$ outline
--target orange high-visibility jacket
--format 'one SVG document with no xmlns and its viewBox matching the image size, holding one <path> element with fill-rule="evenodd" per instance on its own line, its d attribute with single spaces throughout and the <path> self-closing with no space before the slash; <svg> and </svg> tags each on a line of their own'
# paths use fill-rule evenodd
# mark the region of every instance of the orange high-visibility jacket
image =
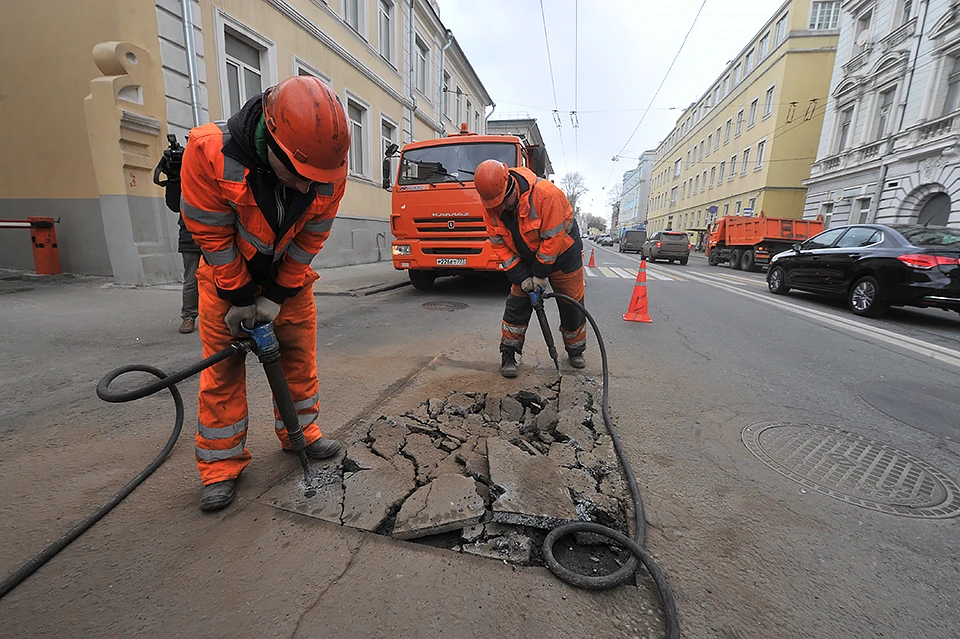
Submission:
<svg viewBox="0 0 960 639">
<path fill-rule="evenodd" d="M 531 275 L 546 278 L 558 266 L 557 260 L 575 245 L 579 237 L 579 231 L 573 218 L 573 210 L 564 193 L 549 180 L 539 180 L 532 171 L 524 167 L 508 169 L 517 182 L 519 203 L 515 212 L 518 230 L 524 246 L 518 248 L 513 234 L 502 218 L 489 210 L 485 210 L 484 218 L 489 237 L 503 268 L 512 282 L 519 283 Z M 577 249 L 576 261 L 580 261 L 580 253 Z M 513 215 L 507 211 L 503 215 Z"/>
<path fill-rule="evenodd" d="M 331 230 L 345 187 L 345 180 L 335 184 L 315 184 L 308 194 L 295 193 L 285 219 L 282 201 L 276 190 L 254 187 L 264 184 L 263 168 L 231 142 L 231 134 L 225 122 L 207 123 L 191 130 L 183 156 L 181 175 L 181 209 L 185 223 L 202 252 L 205 262 L 213 267 L 215 283 L 220 297 L 240 306 L 251 304 L 258 292 L 278 303 L 297 293 L 304 284 L 312 260 L 321 249 Z M 264 215 L 257 201 L 267 203 L 278 210 L 279 236 Z"/>
</svg>

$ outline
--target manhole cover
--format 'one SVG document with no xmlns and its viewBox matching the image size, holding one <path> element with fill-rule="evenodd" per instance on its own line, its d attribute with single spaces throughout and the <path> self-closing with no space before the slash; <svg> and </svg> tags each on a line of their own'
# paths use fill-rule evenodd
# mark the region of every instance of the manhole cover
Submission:
<svg viewBox="0 0 960 639">
<path fill-rule="evenodd" d="M 451 312 L 468 308 L 468 304 L 460 302 L 442 301 L 430 301 L 421 305 L 424 309 L 436 311 L 446 311 Z"/>
<path fill-rule="evenodd" d="M 844 502 L 890 514 L 922 518 L 945 518 L 960 514 L 960 489 L 957 484 L 929 464 L 909 454 L 876 441 L 830 427 L 769 422 L 748 425 L 742 432 L 743 442 L 750 451 L 771 468 L 806 487 Z"/>
</svg>

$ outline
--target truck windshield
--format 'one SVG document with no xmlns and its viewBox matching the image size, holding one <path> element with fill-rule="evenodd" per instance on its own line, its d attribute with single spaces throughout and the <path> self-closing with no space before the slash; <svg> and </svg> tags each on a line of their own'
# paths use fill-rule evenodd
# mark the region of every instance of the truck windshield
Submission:
<svg viewBox="0 0 960 639">
<path fill-rule="evenodd" d="M 414 149 L 403 153 L 400 163 L 399 185 L 423 184 L 441 182 L 453 182 L 472 181 L 476 167 L 486 159 L 496 159 L 512 167 L 517 165 L 517 146 L 507 143 L 469 143 L 465 144 L 449 144 L 432 147 Z"/>
</svg>

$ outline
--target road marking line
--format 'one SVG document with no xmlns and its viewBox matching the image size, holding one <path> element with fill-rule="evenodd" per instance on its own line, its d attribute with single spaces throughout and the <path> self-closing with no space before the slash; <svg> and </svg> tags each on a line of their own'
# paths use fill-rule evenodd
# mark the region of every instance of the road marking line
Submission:
<svg viewBox="0 0 960 639">
<path fill-rule="evenodd" d="M 699 281 L 752 300 L 787 311 L 800 316 L 842 329 L 922 355 L 956 367 L 960 368 L 960 351 L 896 333 L 888 330 L 811 308 L 806 308 L 784 300 L 773 298 L 722 283 L 712 278 Z M 703 274 L 699 274 L 692 278 L 696 280 Z"/>
<path fill-rule="evenodd" d="M 606 267 L 598 267 L 598 269 L 604 276 L 614 278 L 618 277 L 610 268 Z"/>
<path fill-rule="evenodd" d="M 615 267 L 610 269 L 622 278 L 629 279 L 637 277 L 629 273 L 629 271 L 623 268 L 617 268 Z"/>
<path fill-rule="evenodd" d="M 727 280 L 734 282 L 744 283 L 766 287 L 765 281 L 752 279 L 719 273 L 713 274 L 714 273 L 708 274 L 701 273 L 700 275 L 703 277 Z"/>
<path fill-rule="evenodd" d="M 595 273 L 593 268 L 591 268 L 587 267 L 586 269 L 585 267 L 586 274 L 591 277 L 597 277 L 597 274 Z"/>
</svg>

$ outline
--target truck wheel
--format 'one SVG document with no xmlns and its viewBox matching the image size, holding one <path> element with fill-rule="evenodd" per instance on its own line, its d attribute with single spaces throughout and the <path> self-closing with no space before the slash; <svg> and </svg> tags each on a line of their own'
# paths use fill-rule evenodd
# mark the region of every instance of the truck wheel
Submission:
<svg viewBox="0 0 960 639">
<path fill-rule="evenodd" d="M 848 298 L 848 305 L 852 313 L 859 316 L 870 317 L 881 317 L 890 307 L 882 301 L 880 287 L 878 280 L 871 276 L 864 276 L 856 281 L 849 291 Z"/>
<path fill-rule="evenodd" d="M 741 271 L 751 272 L 755 270 L 755 254 L 753 249 L 748 249 L 743 252 L 741 262 Z"/>
<path fill-rule="evenodd" d="M 708 265 L 712 267 L 719 265 L 719 260 L 716 254 L 716 251 L 712 251 L 708 257 Z"/>
<path fill-rule="evenodd" d="M 788 293 L 790 289 L 786 283 L 786 277 L 784 269 L 780 266 L 775 266 L 768 272 L 768 287 L 771 293 L 780 295 L 784 295 Z"/>
<path fill-rule="evenodd" d="M 416 289 L 422 291 L 432 290 L 436 277 L 434 273 L 427 271 L 409 270 L 408 273 L 412 286 Z"/>
<path fill-rule="evenodd" d="M 730 253 L 729 261 L 729 265 L 731 269 L 736 270 L 740 270 L 741 264 L 742 252 L 738 249 L 733 249 Z"/>
<path fill-rule="evenodd" d="M 679 263 L 682 265 L 687 265 L 689 260 L 689 256 L 686 256 L 679 259 Z"/>
</svg>

